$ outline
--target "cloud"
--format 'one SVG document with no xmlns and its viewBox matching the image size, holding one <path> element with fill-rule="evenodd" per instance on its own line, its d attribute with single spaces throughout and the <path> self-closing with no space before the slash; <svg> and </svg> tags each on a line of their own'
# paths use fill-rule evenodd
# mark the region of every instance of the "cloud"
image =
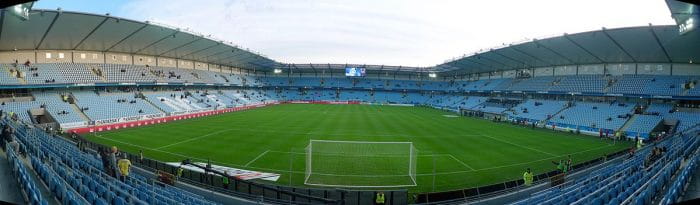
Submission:
<svg viewBox="0 0 700 205">
<path fill-rule="evenodd" d="M 346 63 L 418 66 L 430 66 L 441 63 L 450 58 L 534 37 L 557 35 L 607 28 L 673 23 L 664 1 L 658 0 L 599 0 L 577 1 L 547 0 L 528 1 L 510 0 L 477 1 L 455 0 L 324 0 L 173 0 L 140 0 L 127 3 L 119 13 L 131 18 L 160 22 L 213 36 L 262 53 L 280 62 L 293 63 Z"/>
</svg>

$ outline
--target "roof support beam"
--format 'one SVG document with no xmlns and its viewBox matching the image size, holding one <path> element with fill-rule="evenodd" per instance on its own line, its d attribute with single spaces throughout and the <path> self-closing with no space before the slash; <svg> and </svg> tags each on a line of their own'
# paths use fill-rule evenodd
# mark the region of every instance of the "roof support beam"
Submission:
<svg viewBox="0 0 700 205">
<path fill-rule="evenodd" d="M 557 52 L 550 48 L 538 42 L 540 41 L 536 39 L 532 42 L 539 46 L 553 53 L 561 58 L 566 60 L 567 61 L 571 64 L 577 64 L 574 61 L 568 58 L 562 54 L 558 52 Z"/>
<path fill-rule="evenodd" d="M 517 47 L 511 46 L 509 47 L 515 51 L 527 56 L 536 60 L 537 61 L 538 61 L 551 65 L 553 65 L 553 63 L 545 61 L 539 58 L 532 55 L 521 50 L 516 48 Z"/>
<path fill-rule="evenodd" d="M 581 49 L 588 54 L 593 57 L 601 63 L 607 63 L 599 57 L 595 55 L 590 51 L 582 46 L 578 43 L 572 40 L 568 35 L 569 34 L 565 34 L 563 37 L 573 44 L 577 46 L 577 47 Z"/>
<path fill-rule="evenodd" d="M 199 37 L 194 40 L 189 42 L 182 45 L 169 50 L 161 53 L 156 56 L 161 56 L 165 54 L 175 50 L 191 44 L 200 40 L 204 39 L 205 38 Z"/>
<path fill-rule="evenodd" d="M 651 32 L 655 40 L 662 50 L 664 54 L 669 63 L 672 63 L 672 59 L 668 53 L 664 45 L 661 43 L 659 38 L 658 37 L 658 36 L 651 25 L 650 23 L 649 29 Z"/>
<path fill-rule="evenodd" d="M 105 17 L 102 22 L 97 25 L 78 43 L 73 47 L 73 50 L 77 50 L 84 42 L 87 39 L 97 30 L 109 19 L 109 17 Z"/>
<path fill-rule="evenodd" d="M 505 68 L 509 68 L 510 67 L 505 64 L 487 57 L 480 54 L 475 57 L 478 59 L 485 59 L 485 60 L 493 62 L 501 65 Z M 511 66 L 510 68 L 512 68 Z"/>
<path fill-rule="evenodd" d="M 496 70 L 496 68 L 492 67 L 494 66 L 488 65 L 474 61 L 469 59 L 470 58 L 465 58 L 466 61 L 476 64 L 480 65 L 484 67 L 488 67 L 491 70 Z M 481 72 L 480 70 L 479 72 Z"/>
<path fill-rule="evenodd" d="M 5 15 L 5 11 L 4 9 L 0 9 L 0 42 L 2 42 L 3 27 L 5 18 L 4 19 Z"/>
<path fill-rule="evenodd" d="M 167 35 L 160 39 L 140 49 L 132 53 L 139 53 L 147 48 L 148 48 L 168 38 L 173 37 L 174 39 L 174 35 L 180 32 L 178 31 L 177 30 L 172 33 L 168 35 Z"/>
<path fill-rule="evenodd" d="M 527 64 L 527 63 L 521 61 L 510 57 L 503 54 L 497 52 L 497 50 L 492 50 L 491 52 L 505 58 L 518 63 L 523 65 L 523 67 L 532 67 L 532 66 Z"/>
<path fill-rule="evenodd" d="M 218 43 L 217 43 L 215 44 L 207 47 L 193 52 L 180 56 L 182 57 L 189 56 L 200 52 L 214 47 L 222 44 Z"/>
<path fill-rule="evenodd" d="M 230 52 L 231 51 L 227 49 L 227 50 L 222 51 L 218 52 L 215 53 L 205 57 L 204 58 L 208 60 L 210 58 L 214 56 L 216 56 L 226 52 Z"/>
<path fill-rule="evenodd" d="M 316 69 L 314 68 L 313 64 L 309 63 L 311 64 L 309 64 L 312 69 L 314 72 L 315 73 L 317 73 Z"/>
<path fill-rule="evenodd" d="M 45 32 L 44 32 L 43 36 L 37 45 L 36 44 L 35 50 L 38 50 L 40 48 L 49 32 L 50 32 L 55 24 L 55 23 L 61 14 L 61 12 L 57 12 L 54 18 Z"/>
<path fill-rule="evenodd" d="M 603 27 L 602 31 L 605 36 L 606 36 L 620 49 L 635 63 L 638 61 L 633 57 L 633 56 L 629 54 L 629 52 L 625 49 L 613 38 L 608 34 L 606 29 L 604 28 Z"/>
<path fill-rule="evenodd" d="M 144 25 L 130 34 L 126 36 L 122 39 L 116 43 L 105 50 L 102 52 L 107 52 L 114 48 L 115 47 L 120 44 L 124 41 L 128 39 L 149 25 L 150 24 L 144 24 Z"/>
</svg>

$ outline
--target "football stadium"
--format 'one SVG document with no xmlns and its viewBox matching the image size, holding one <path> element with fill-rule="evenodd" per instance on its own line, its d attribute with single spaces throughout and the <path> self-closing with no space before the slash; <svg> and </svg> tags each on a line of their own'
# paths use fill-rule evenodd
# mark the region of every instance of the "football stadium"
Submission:
<svg viewBox="0 0 700 205">
<path fill-rule="evenodd" d="M 491 2 L 431 1 L 235 1 L 99 1 L 13 0 L 0 3 L 0 202 L 14 204 L 66 205 L 189 204 L 644 204 L 675 204 L 700 199 L 700 173 L 697 165 L 700 155 L 700 54 L 700 5 L 691 1 L 666 0 L 593 3 L 570 1 L 571 19 L 552 16 L 537 18 L 507 12 L 515 9 L 541 13 L 562 9 L 555 2 L 523 4 L 518 1 Z M 478 24 L 489 18 L 462 18 L 444 23 L 453 11 L 490 12 L 502 8 L 507 21 Z M 647 21 L 651 11 L 659 13 L 665 23 L 634 23 Z M 434 12 L 423 17 L 405 17 L 414 9 Z M 544 34 L 548 37 L 520 40 L 511 38 Z M 479 51 L 456 55 L 450 52 L 473 48 Z M 618 18 L 606 17 L 606 5 Z M 576 27 L 577 18 L 592 25 Z M 547 24 L 552 18 L 564 24 Z M 584 9 L 601 8 L 599 14 Z M 201 7 L 222 12 L 202 12 Z M 443 62 L 430 61 L 435 56 Z"/>
</svg>

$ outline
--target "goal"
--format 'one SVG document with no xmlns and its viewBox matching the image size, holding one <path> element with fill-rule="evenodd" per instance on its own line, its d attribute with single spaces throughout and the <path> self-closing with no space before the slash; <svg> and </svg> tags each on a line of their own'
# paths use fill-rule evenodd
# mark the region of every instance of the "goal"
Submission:
<svg viewBox="0 0 700 205">
<path fill-rule="evenodd" d="M 416 171 L 417 151 L 411 142 L 378 142 L 356 141 L 345 141 L 311 140 L 306 149 L 306 155 L 305 184 L 316 186 L 351 187 L 399 187 L 416 186 Z"/>
</svg>

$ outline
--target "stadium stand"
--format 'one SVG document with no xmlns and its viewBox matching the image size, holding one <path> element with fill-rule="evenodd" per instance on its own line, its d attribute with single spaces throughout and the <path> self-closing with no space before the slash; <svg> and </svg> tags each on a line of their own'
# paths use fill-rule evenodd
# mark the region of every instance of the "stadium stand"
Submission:
<svg viewBox="0 0 700 205">
<path fill-rule="evenodd" d="M 123 182 L 107 175 L 104 171 L 102 161 L 93 154 L 88 154 L 77 149 L 75 145 L 61 138 L 52 137 L 35 128 L 27 127 L 3 118 L 1 124 L 11 126 L 16 130 L 16 135 L 21 144 L 22 149 L 25 149 L 28 154 L 27 158 L 36 174 L 48 187 L 52 194 L 63 204 L 114 204 L 118 205 L 129 204 L 216 204 L 202 197 L 168 185 L 154 185 L 148 182 L 146 178 L 135 173 L 130 174 L 130 178 Z M 42 200 L 35 185 L 36 181 L 29 181 L 26 170 L 19 161 L 10 147 L 7 152 L 13 160 L 15 165 L 24 171 L 19 171 L 21 183 L 25 188 L 25 192 L 30 194 L 33 204 L 46 204 L 47 200 Z"/>
<path fill-rule="evenodd" d="M 530 121 L 531 122 L 536 122 L 549 119 L 560 111 L 565 107 L 566 103 L 565 101 L 541 100 L 528 100 L 513 108 L 513 112 L 509 114 L 513 118 Z"/>
<path fill-rule="evenodd" d="M 115 93 L 105 92 L 73 92 L 72 94 L 76 99 L 76 103 L 85 114 L 92 120 L 101 120 L 125 117 L 129 117 L 143 115 L 150 115 L 163 114 L 161 112 L 144 100 L 138 97 L 138 93 L 125 93 L 119 92 Z"/>
<path fill-rule="evenodd" d="M 599 128 L 610 130 L 618 130 L 623 126 L 629 117 L 631 117 L 632 106 L 622 103 L 614 103 L 616 102 L 606 103 L 580 102 L 574 102 L 572 106 L 567 108 L 552 118 L 551 122 L 556 124 L 559 127 L 568 127 L 572 129 L 578 128 L 583 131 L 583 130 L 597 133 Z"/>
</svg>

